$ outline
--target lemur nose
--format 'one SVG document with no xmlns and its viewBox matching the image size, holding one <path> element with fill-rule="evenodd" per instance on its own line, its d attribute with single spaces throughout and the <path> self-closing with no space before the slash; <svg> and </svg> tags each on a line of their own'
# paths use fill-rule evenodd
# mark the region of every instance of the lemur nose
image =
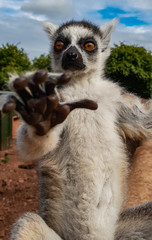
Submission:
<svg viewBox="0 0 152 240">
<path fill-rule="evenodd" d="M 70 60 L 74 61 L 75 60 L 78 58 L 78 54 L 74 52 L 68 52 L 67 54 L 67 58 Z"/>
</svg>

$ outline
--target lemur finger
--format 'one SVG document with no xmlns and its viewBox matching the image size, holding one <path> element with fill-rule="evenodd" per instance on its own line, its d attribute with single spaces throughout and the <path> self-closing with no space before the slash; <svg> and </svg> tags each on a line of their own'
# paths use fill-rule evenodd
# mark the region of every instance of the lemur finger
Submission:
<svg viewBox="0 0 152 240">
<path fill-rule="evenodd" d="M 16 104 L 16 109 L 15 109 L 22 117 L 28 124 L 29 122 L 30 117 L 25 108 L 24 104 L 22 103 L 16 98 L 15 100 Z"/>
<path fill-rule="evenodd" d="M 77 108 L 84 108 L 92 110 L 96 110 L 98 107 L 97 103 L 91 100 L 85 99 L 83 100 L 78 101 L 76 102 L 68 103 L 66 104 L 70 107 L 70 111 L 71 111 Z"/>
<path fill-rule="evenodd" d="M 63 85 L 70 81 L 71 77 L 71 74 L 69 73 L 65 73 L 63 74 L 58 76 L 56 75 L 52 76 L 54 75 L 49 76 L 45 84 L 45 90 L 47 95 L 49 95 L 53 93 L 54 93 L 54 88 L 58 85 Z"/>
<path fill-rule="evenodd" d="M 42 83 L 45 82 L 46 78 L 47 78 L 48 74 L 46 70 L 41 70 L 37 72 L 36 72 L 33 78 L 33 82 L 37 85 Z"/>
<path fill-rule="evenodd" d="M 71 73 L 67 73 L 69 72 L 62 74 L 57 80 L 56 86 L 57 85 L 63 85 L 67 83 L 71 80 Z"/>
<path fill-rule="evenodd" d="M 28 113 L 27 110 L 26 110 L 24 105 L 18 100 L 16 102 L 16 110 L 22 117 L 24 121 L 30 125 L 36 126 L 34 125 L 36 124 L 42 120 L 42 115 L 36 112 L 37 113 L 33 112 L 35 113 Z"/>
<path fill-rule="evenodd" d="M 32 96 L 28 90 L 27 87 L 28 83 L 28 79 L 25 77 L 19 77 L 21 78 L 16 78 L 14 82 L 13 86 L 16 92 L 20 97 L 23 101 L 25 104 L 26 102 L 27 101 L 32 98 Z"/>
<path fill-rule="evenodd" d="M 28 79 L 25 77 L 19 77 L 21 78 L 16 78 L 13 84 L 14 87 L 16 91 L 19 91 L 24 89 L 28 84 Z"/>
<path fill-rule="evenodd" d="M 26 122 L 31 125 L 35 125 L 37 122 L 41 121 L 42 117 L 42 114 L 38 113 L 32 113 L 30 112 L 29 114 L 27 107 L 21 102 L 15 97 L 17 96 L 12 95 L 7 97 L 9 98 L 8 99 L 6 103 L 3 108 L 3 112 L 6 113 L 10 113 L 14 111 L 14 110 L 18 112 L 21 115 L 25 122 Z"/>
<path fill-rule="evenodd" d="M 65 104 L 66 105 L 59 105 L 53 113 L 52 115 L 51 122 L 51 127 L 57 126 L 56 125 L 61 123 L 66 119 L 70 112 L 70 108 L 69 106 Z"/>
<path fill-rule="evenodd" d="M 77 102 L 62 104 L 63 105 L 59 104 L 58 106 L 54 111 L 51 118 L 51 127 L 53 127 L 58 124 L 62 123 L 67 117 L 71 111 L 77 108 L 84 108 L 92 110 L 96 110 L 98 107 L 97 103 L 91 100 L 85 99 Z"/>
<path fill-rule="evenodd" d="M 6 114 L 11 113 L 14 111 L 15 111 L 16 107 L 16 105 L 15 101 L 10 101 L 6 103 L 5 103 L 2 109 L 2 112 Z"/>
<path fill-rule="evenodd" d="M 47 106 L 49 112 L 51 110 L 57 108 L 59 101 L 58 96 L 55 94 L 53 94 L 47 97 Z"/>
<path fill-rule="evenodd" d="M 37 72 L 36 72 L 33 77 L 28 83 L 28 86 L 30 90 L 31 91 L 34 98 L 39 98 L 45 95 L 44 94 L 44 93 L 40 87 L 40 84 L 44 83 L 48 75 L 47 71 L 45 70 L 41 70 Z"/>
<path fill-rule="evenodd" d="M 48 119 L 49 115 L 52 115 L 52 111 L 57 108 L 59 101 L 59 100 L 56 94 L 54 94 L 56 93 L 52 94 L 49 96 L 47 96 L 46 101 L 46 106 L 45 111 L 43 115 L 43 119 L 45 120 Z"/>
<path fill-rule="evenodd" d="M 3 113 L 7 113 L 5 114 L 10 113 L 11 113 L 16 110 L 16 107 L 18 103 L 18 100 L 15 95 L 8 95 L 6 101 L 6 102 L 3 107 L 2 109 Z"/>
<path fill-rule="evenodd" d="M 8 113 L 13 112 L 10 110 L 16 111 L 24 118 L 25 116 L 25 119 L 27 114 L 24 104 L 19 101 L 15 96 L 11 95 L 12 96 L 8 96 L 8 99 L 7 103 L 5 103 L 3 107 L 3 111 L 4 113 Z"/>
</svg>

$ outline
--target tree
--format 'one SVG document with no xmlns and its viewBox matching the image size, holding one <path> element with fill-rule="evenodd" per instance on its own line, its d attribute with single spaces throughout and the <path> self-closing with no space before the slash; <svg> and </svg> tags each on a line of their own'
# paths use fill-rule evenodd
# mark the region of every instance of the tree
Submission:
<svg viewBox="0 0 152 240">
<path fill-rule="evenodd" d="M 40 57 L 37 58 L 37 57 L 34 58 L 32 62 L 32 68 L 37 69 L 35 70 L 40 69 L 48 69 L 46 70 L 51 71 L 51 63 L 50 56 L 48 55 L 41 54 Z"/>
<path fill-rule="evenodd" d="M 112 50 L 111 55 L 107 63 L 106 70 L 106 75 L 116 82 L 119 82 L 121 86 L 125 87 L 128 91 L 132 92 L 144 98 L 148 98 L 152 96 L 152 52 L 148 51 L 143 47 L 134 46 L 134 45 L 129 46 L 124 44 L 125 43 L 121 43 L 120 46 L 116 45 L 115 46 Z"/>
<path fill-rule="evenodd" d="M 28 70 L 31 68 L 31 64 L 29 59 L 23 48 L 19 49 L 18 50 L 18 46 L 13 44 L 9 44 L 7 43 L 6 45 L 2 45 L 2 47 L 0 47 L 0 89 L 5 90 L 3 89 L 7 89 L 7 84 L 9 76 L 9 73 L 16 72 L 19 74 L 23 72 L 24 71 Z"/>
</svg>

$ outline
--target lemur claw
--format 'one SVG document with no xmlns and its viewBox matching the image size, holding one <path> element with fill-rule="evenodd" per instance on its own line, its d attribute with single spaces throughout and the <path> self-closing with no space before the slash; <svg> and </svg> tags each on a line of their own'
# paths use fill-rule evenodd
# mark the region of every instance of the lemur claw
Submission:
<svg viewBox="0 0 152 240">
<path fill-rule="evenodd" d="M 67 117 L 71 111 L 77 108 L 84 108 L 92 110 L 96 110 L 98 106 L 94 101 L 86 99 L 70 103 L 60 103 L 57 95 L 55 91 L 55 86 L 65 84 L 69 82 L 71 78 L 71 74 L 68 73 L 51 77 L 47 75 L 49 74 L 44 70 L 35 73 L 33 77 L 28 79 L 27 77 L 22 77 L 15 79 L 13 86 L 15 91 L 20 98 L 20 100 L 14 95 L 10 96 L 7 101 L 3 108 L 3 113 L 10 113 L 16 110 L 28 124 L 34 126 L 36 129 L 36 133 L 41 136 L 45 135 L 50 129 L 58 124 L 62 123 Z M 41 84 L 44 84 L 44 89 L 41 88 Z"/>
</svg>

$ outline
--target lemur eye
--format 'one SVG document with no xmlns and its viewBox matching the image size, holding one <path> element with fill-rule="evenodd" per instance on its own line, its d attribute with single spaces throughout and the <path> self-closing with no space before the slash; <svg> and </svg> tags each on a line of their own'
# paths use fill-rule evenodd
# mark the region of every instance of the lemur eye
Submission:
<svg viewBox="0 0 152 240">
<path fill-rule="evenodd" d="M 84 44 L 85 49 L 89 51 L 90 51 L 94 50 L 95 46 L 95 44 L 91 42 L 88 42 Z"/>
<path fill-rule="evenodd" d="M 56 51 L 57 50 L 62 50 L 64 46 L 64 43 L 61 41 L 57 41 L 55 44 Z"/>
</svg>

